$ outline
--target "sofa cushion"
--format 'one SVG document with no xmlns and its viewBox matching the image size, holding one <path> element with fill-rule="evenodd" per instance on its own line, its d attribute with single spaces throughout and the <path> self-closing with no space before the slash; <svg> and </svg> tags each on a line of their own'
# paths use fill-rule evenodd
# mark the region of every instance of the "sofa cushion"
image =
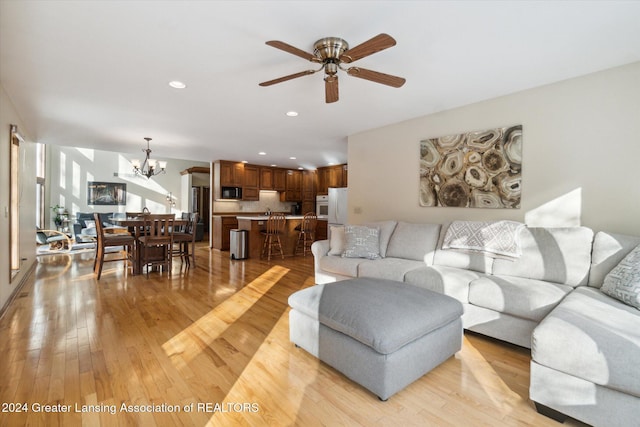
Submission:
<svg viewBox="0 0 640 427">
<path fill-rule="evenodd" d="M 335 255 L 340 256 L 344 253 L 346 244 L 345 237 L 344 226 L 340 225 L 341 226 L 330 226 L 330 237 L 329 241 L 330 247 L 328 255 Z"/>
<path fill-rule="evenodd" d="M 361 258 L 346 258 L 334 256 L 323 256 L 318 261 L 318 266 L 323 270 L 327 272 L 342 275 L 342 276 L 357 277 L 358 271 L 358 265 L 365 260 Z"/>
<path fill-rule="evenodd" d="M 392 235 L 391 236 L 387 250 L 387 256 L 411 260 L 422 261 L 429 265 L 433 264 L 433 257 L 438 240 L 441 226 L 438 224 L 421 224 L 402 222 L 398 222 Z"/>
<path fill-rule="evenodd" d="M 495 259 L 492 272 L 496 275 L 507 275 L 547 281 L 575 286 L 587 283 L 589 273 L 593 235 L 592 229 L 584 227 L 567 227 L 565 228 L 522 228 L 519 236 L 522 253 L 521 257 L 515 260 Z"/>
<path fill-rule="evenodd" d="M 640 245 L 638 245 L 612 270 L 608 273 L 604 280 L 601 291 L 606 294 L 640 310 Z"/>
<path fill-rule="evenodd" d="M 424 266 L 424 262 L 412 260 L 388 257 L 384 259 L 368 260 L 358 264 L 358 277 L 373 277 L 390 280 L 400 281 L 404 281 L 405 274 L 409 271 Z"/>
<path fill-rule="evenodd" d="M 380 257 L 379 234 L 379 229 L 377 228 L 362 226 L 347 225 L 345 228 L 345 250 L 343 256 L 349 258 L 359 258 L 376 259 Z"/>
<path fill-rule="evenodd" d="M 637 365 L 640 358 L 640 317 L 638 310 L 614 299 L 591 287 L 578 287 L 565 298 L 536 328 L 532 335 L 532 359 L 539 364 L 609 388 L 640 397 L 640 370 Z"/>
<path fill-rule="evenodd" d="M 296 292 L 289 297 L 288 302 L 291 307 L 332 329 L 340 332 L 372 348 L 382 354 L 390 354 L 407 344 L 458 319 L 463 313 L 462 305 L 452 298 L 430 291 L 402 283 L 378 279 L 366 278 L 314 286 Z"/>
<path fill-rule="evenodd" d="M 387 257 L 388 245 L 391 237 L 396 227 L 397 222 L 392 220 L 386 221 L 381 221 L 366 223 L 362 225 L 379 229 L 379 253 L 382 258 Z"/>
<path fill-rule="evenodd" d="M 589 286 L 600 288 L 606 275 L 635 247 L 640 243 L 640 237 L 617 234 L 612 233 L 598 232 L 594 238 L 589 281 Z"/>
<path fill-rule="evenodd" d="M 574 288 L 570 286 L 558 284 L 537 280 L 511 276 L 486 276 L 472 281 L 469 288 L 469 303 L 478 306 L 514 316 L 539 322 Z"/>
<path fill-rule="evenodd" d="M 444 266 L 435 266 L 424 266 L 420 268 L 409 271 L 405 274 L 405 282 L 416 286 L 435 291 L 454 298 L 463 303 L 468 303 L 469 299 L 469 283 L 477 278 L 485 276 L 483 274 L 470 270 Z"/>
</svg>

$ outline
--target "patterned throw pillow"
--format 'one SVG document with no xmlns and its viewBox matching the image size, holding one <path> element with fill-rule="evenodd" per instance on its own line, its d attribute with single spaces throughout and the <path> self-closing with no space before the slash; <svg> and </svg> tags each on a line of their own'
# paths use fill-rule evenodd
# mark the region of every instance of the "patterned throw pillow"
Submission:
<svg viewBox="0 0 640 427">
<path fill-rule="evenodd" d="M 379 248 L 379 229 L 365 226 L 355 226 L 347 225 L 345 228 L 345 232 L 346 248 L 343 256 L 350 258 L 359 258 L 376 259 L 380 257 Z"/>
<path fill-rule="evenodd" d="M 626 304 L 634 307 L 640 310 L 640 245 L 638 245 L 612 270 L 608 273 L 604 280 L 601 291 L 606 294 L 621 301 Z"/>
</svg>

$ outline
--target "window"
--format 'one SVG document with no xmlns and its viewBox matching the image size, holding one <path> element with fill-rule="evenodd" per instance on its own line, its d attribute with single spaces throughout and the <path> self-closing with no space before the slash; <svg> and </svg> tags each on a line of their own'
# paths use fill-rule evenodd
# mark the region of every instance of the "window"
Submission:
<svg viewBox="0 0 640 427">
<path fill-rule="evenodd" d="M 45 148 L 44 144 L 38 143 L 36 145 L 36 169 L 37 173 L 36 182 L 36 226 L 40 228 L 45 228 L 45 159 L 46 161 L 45 152 Z"/>
<path fill-rule="evenodd" d="M 21 263 L 20 255 L 19 212 L 19 208 L 21 196 L 20 173 L 20 164 L 21 158 L 20 143 L 25 141 L 18 132 L 16 125 L 10 125 L 10 205 L 9 214 L 10 236 L 10 256 L 11 280 L 16 276 L 20 269 Z"/>
</svg>

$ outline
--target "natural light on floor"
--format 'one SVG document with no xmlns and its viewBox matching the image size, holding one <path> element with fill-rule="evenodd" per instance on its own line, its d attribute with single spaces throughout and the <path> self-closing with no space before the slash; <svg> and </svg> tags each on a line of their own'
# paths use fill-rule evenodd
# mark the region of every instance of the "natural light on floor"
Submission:
<svg viewBox="0 0 640 427">
<path fill-rule="evenodd" d="M 230 297 L 191 325 L 163 344 L 162 348 L 176 366 L 178 370 L 202 352 L 204 347 L 208 346 L 222 334 L 238 319 L 246 312 L 285 275 L 291 270 L 280 266 L 274 266 Z"/>
</svg>

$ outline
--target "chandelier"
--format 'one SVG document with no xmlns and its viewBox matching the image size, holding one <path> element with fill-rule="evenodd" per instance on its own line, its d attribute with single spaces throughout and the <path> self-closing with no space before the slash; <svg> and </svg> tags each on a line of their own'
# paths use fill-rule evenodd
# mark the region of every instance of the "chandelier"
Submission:
<svg viewBox="0 0 640 427">
<path fill-rule="evenodd" d="M 134 172 L 138 175 L 145 176 L 148 180 L 153 176 L 164 173 L 166 168 L 167 162 L 165 161 L 158 161 L 150 159 L 150 155 L 152 151 L 149 147 L 149 143 L 152 138 L 146 137 L 144 138 L 147 142 L 147 148 L 142 150 L 146 154 L 144 160 L 141 165 L 140 160 L 132 160 L 132 164 L 134 169 Z"/>
</svg>

